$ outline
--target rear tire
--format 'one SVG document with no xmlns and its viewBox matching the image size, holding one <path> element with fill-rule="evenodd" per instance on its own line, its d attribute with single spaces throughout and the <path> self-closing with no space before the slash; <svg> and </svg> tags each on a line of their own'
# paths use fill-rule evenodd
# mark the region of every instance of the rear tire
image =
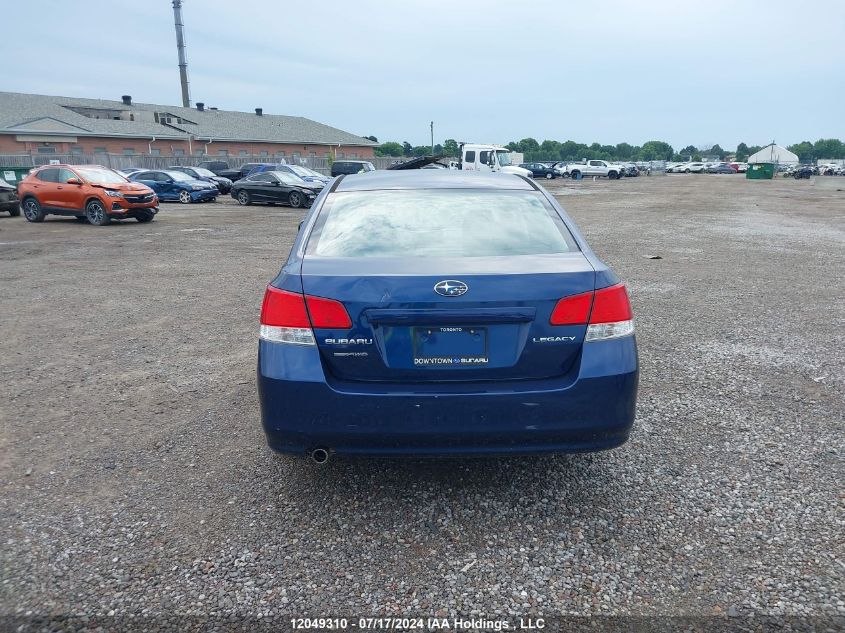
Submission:
<svg viewBox="0 0 845 633">
<path fill-rule="evenodd" d="M 580 180 L 581 178 L 581 172 L 578 170 L 573 170 L 571 173 L 571 178 L 576 180 Z"/>
<path fill-rule="evenodd" d="M 303 198 L 304 198 L 302 194 L 296 191 L 292 191 L 289 195 L 289 205 L 293 208 L 300 208 L 303 203 Z"/>
<path fill-rule="evenodd" d="M 149 211 L 148 211 L 137 214 L 136 218 L 139 223 L 147 223 L 151 222 L 154 218 L 155 214 Z"/>
<path fill-rule="evenodd" d="M 24 200 L 23 205 L 23 209 L 24 217 L 30 222 L 36 223 L 43 222 L 45 218 L 45 214 L 40 204 L 37 199 L 31 197 Z"/>
<path fill-rule="evenodd" d="M 612 180 L 618 179 L 619 176 L 617 172 L 613 171 L 612 171 L 608 173 L 608 177 L 611 181 Z"/>
<path fill-rule="evenodd" d="M 192 200 L 190 193 L 184 190 L 180 192 L 178 198 L 180 203 L 185 204 L 191 204 Z"/>
<path fill-rule="evenodd" d="M 99 200 L 90 200 L 86 206 L 86 216 L 89 223 L 95 226 L 104 226 L 110 223 L 111 219 L 102 204 Z"/>
<path fill-rule="evenodd" d="M 251 197 L 249 193 L 244 190 L 240 190 L 237 195 L 237 200 L 239 204 L 243 206 L 247 206 L 251 204 Z"/>
<path fill-rule="evenodd" d="M 554 174 L 550 173 L 547 173 L 546 175 L 546 179 L 550 180 L 554 178 Z"/>
<path fill-rule="evenodd" d="M 9 213 L 11 217 L 17 217 L 21 215 L 21 211 L 20 206 L 19 204 L 9 209 Z"/>
</svg>

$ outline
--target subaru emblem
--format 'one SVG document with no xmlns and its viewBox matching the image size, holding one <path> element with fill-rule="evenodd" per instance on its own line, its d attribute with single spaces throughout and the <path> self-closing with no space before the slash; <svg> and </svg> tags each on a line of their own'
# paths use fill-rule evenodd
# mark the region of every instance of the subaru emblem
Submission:
<svg viewBox="0 0 845 633">
<path fill-rule="evenodd" d="M 468 285 L 462 281 L 456 280 L 443 280 L 434 285 L 434 291 L 442 296 L 451 297 L 460 296 L 464 294 L 468 291 Z"/>
</svg>

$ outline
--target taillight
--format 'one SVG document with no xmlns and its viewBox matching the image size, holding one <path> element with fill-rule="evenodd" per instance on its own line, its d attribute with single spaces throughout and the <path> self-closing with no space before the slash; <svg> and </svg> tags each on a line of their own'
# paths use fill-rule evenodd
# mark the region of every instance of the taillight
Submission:
<svg viewBox="0 0 845 633">
<path fill-rule="evenodd" d="M 260 323 L 260 337 L 268 341 L 306 345 L 315 345 L 312 327 L 319 328 L 348 329 L 353 325 L 343 304 L 337 301 L 320 297 L 309 296 L 268 286 L 263 300 Z"/>
<path fill-rule="evenodd" d="M 553 310 L 550 319 L 550 325 L 573 325 L 588 324 L 585 340 L 586 342 L 620 337 L 632 334 L 634 330 L 631 307 L 625 287 L 620 284 L 592 292 L 584 293 L 560 299 Z"/>
<path fill-rule="evenodd" d="M 308 311 L 310 315 L 311 325 L 315 328 L 348 329 L 352 327 L 352 322 L 345 308 L 341 302 L 334 300 L 320 297 L 310 296 L 306 296 L 306 300 Z"/>
<path fill-rule="evenodd" d="M 623 321 L 632 319 L 632 313 L 626 289 L 622 284 L 617 285 L 595 291 L 595 297 L 592 311 L 589 321 L 590 324 L 597 324 Z"/>
<path fill-rule="evenodd" d="M 575 325 L 588 323 L 588 320 L 593 299 L 593 292 L 588 292 L 563 298 L 558 301 L 553 310 L 550 319 L 550 325 Z"/>
<path fill-rule="evenodd" d="M 585 338 L 586 342 L 616 338 L 632 334 L 634 330 L 631 308 L 626 288 L 621 284 L 595 291 L 592 310 Z"/>
<path fill-rule="evenodd" d="M 314 345 L 315 343 L 306 308 L 304 296 L 300 293 L 286 291 L 268 286 L 263 300 L 260 323 L 260 338 L 273 342 L 306 345 Z"/>
</svg>

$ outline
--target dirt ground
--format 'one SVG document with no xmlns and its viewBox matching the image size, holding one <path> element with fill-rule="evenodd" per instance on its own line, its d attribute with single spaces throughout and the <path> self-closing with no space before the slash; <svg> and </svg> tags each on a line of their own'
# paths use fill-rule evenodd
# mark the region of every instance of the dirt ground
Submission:
<svg viewBox="0 0 845 633">
<path fill-rule="evenodd" d="M 845 193 L 819 190 L 806 181 L 747 181 L 740 176 L 672 175 L 608 181 L 548 182 L 595 250 L 628 285 L 634 306 L 642 368 L 637 424 L 631 442 L 617 450 L 593 455 L 459 461 L 339 460 L 322 467 L 272 456 L 261 434 L 254 379 L 259 311 L 263 290 L 287 256 L 303 212 L 280 207 L 239 207 L 226 197 L 213 204 L 165 204 L 154 223 L 123 222 L 99 228 L 53 217 L 41 224 L 0 216 L 0 373 L 0 472 L 2 528 L 0 611 L 4 615 L 87 613 L 314 615 L 525 613 L 710 615 L 760 613 L 800 617 L 844 615 L 842 535 L 845 375 Z"/>
</svg>

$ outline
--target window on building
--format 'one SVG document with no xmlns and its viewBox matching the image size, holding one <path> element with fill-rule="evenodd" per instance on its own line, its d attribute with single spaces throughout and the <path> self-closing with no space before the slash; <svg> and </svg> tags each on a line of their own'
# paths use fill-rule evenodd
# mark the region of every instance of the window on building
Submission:
<svg viewBox="0 0 845 633">
<path fill-rule="evenodd" d="M 331 155 L 329 151 L 326 151 L 323 156 L 323 157 L 327 159 L 330 158 Z"/>
<path fill-rule="evenodd" d="M 238 155 L 241 156 L 247 156 L 249 155 L 248 151 L 244 150 L 239 150 Z"/>
<path fill-rule="evenodd" d="M 221 156 L 228 156 L 229 152 L 225 149 L 221 149 L 217 151 L 217 154 Z"/>
<path fill-rule="evenodd" d="M 345 157 L 345 156 L 344 152 L 337 152 L 336 157 L 338 159 L 344 159 Z"/>
<path fill-rule="evenodd" d="M 297 151 L 292 153 L 292 157 L 295 159 L 299 159 L 301 157 L 301 153 Z"/>
<path fill-rule="evenodd" d="M 284 151 L 277 151 L 275 154 L 276 158 L 284 159 L 286 156 L 286 152 Z"/>
<path fill-rule="evenodd" d="M 314 158 L 316 158 L 317 155 L 316 152 L 311 151 L 310 153 L 309 151 L 309 157 Z"/>
<path fill-rule="evenodd" d="M 82 155 L 83 153 L 83 148 L 78 146 L 75 146 L 71 147 L 71 154 L 74 155 Z"/>
<path fill-rule="evenodd" d="M 52 146 L 39 146 L 37 149 L 37 153 L 44 154 L 52 154 L 56 153 L 56 148 Z"/>
<path fill-rule="evenodd" d="M 135 153 L 135 149 L 133 148 L 123 148 L 123 155 L 134 155 Z"/>
<path fill-rule="evenodd" d="M 151 155 L 156 156 L 160 156 L 161 154 L 161 150 L 157 148 L 152 148 L 151 151 Z"/>
<path fill-rule="evenodd" d="M 103 154 L 107 153 L 107 148 L 105 147 L 94 147 L 93 152 L 95 154 Z"/>
<path fill-rule="evenodd" d="M 173 154 L 175 156 L 184 156 L 185 154 L 185 150 L 183 149 L 174 149 Z"/>
<path fill-rule="evenodd" d="M 269 152 L 267 150 L 263 150 L 260 152 L 260 156 L 263 157 L 267 157 L 269 156 Z"/>
<path fill-rule="evenodd" d="M 353 152 L 349 154 L 349 158 L 353 159 L 357 159 L 358 158 L 358 154 L 355 152 Z"/>
<path fill-rule="evenodd" d="M 194 151 L 194 155 L 198 156 L 202 156 L 206 155 L 204 149 L 195 149 Z"/>
</svg>

